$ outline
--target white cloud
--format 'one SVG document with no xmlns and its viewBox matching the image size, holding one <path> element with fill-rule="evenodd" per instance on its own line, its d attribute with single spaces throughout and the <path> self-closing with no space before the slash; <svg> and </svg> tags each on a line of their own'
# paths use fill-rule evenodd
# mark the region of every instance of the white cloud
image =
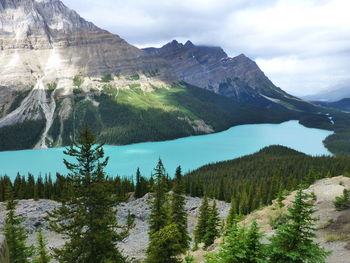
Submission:
<svg viewBox="0 0 350 263">
<path fill-rule="evenodd" d="M 350 0 L 271 0 L 266 1 L 252 0 L 158 0 L 132 0 L 128 1 L 116 0 L 62 0 L 70 7 L 76 10 L 85 18 L 93 22 L 97 25 L 114 33 L 118 34 L 129 42 L 140 47 L 151 46 L 160 46 L 173 39 L 184 41 L 189 39 L 196 44 L 213 45 L 222 46 L 228 54 L 232 56 L 243 53 L 255 60 L 270 79 L 277 85 L 289 92 L 299 95 L 310 94 L 336 86 L 340 83 L 350 83 L 350 20 L 348 14 L 350 7 Z"/>
</svg>

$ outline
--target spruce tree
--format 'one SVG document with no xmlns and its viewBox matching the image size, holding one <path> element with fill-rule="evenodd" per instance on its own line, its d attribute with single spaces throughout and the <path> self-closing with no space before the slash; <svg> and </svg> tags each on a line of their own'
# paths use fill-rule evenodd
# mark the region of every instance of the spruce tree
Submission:
<svg viewBox="0 0 350 263">
<path fill-rule="evenodd" d="M 138 167 L 136 173 L 136 177 L 135 194 L 135 198 L 139 198 L 142 197 L 142 191 L 141 174 L 139 169 Z"/>
<path fill-rule="evenodd" d="M 185 199 L 184 192 L 185 192 L 182 180 L 182 176 L 181 167 L 179 166 L 176 170 L 175 179 L 173 185 L 173 191 L 171 207 L 171 219 L 172 223 L 176 224 L 177 227 L 180 234 L 180 238 L 179 242 L 182 246 L 184 250 L 188 249 L 190 240 L 187 229 L 187 214 L 185 210 Z"/>
<path fill-rule="evenodd" d="M 41 228 L 40 227 L 37 236 L 37 242 L 36 255 L 32 263 L 48 263 L 51 261 L 51 257 L 48 252 L 46 248 L 46 241 Z"/>
<path fill-rule="evenodd" d="M 247 231 L 244 227 L 240 227 L 236 224 L 233 224 L 228 235 L 225 239 L 225 243 L 220 247 L 219 253 L 211 253 L 206 255 L 206 263 L 245 263 L 247 259 L 247 244 L 246 239 Z"/>
<path fill-rule="evenodd" d="M 207 196 L 205 195 L 200 208 L 199 209 L 199 213 L 198 222 L 196 226 L 196 228 L 194 232 L 195 236 L 195 240 L 196 244 L 198 244 L 202 242 L 206 233 L 207 225 L 208 227 L 209 213 L 209 206 Z"/>
<path fill-rule="evenodd" d="M 206 229 L 205 234 L 203 238 L 204 244 L 206 248 L 210 246 L 210 245 L 214 243 L 216 237 L 217 238 L 219 236 L 219 232 L 218 228 L 220 224 L 220 220 L 216 205 L 216 201 L 214 199 L 212 207 L 210 209 L 209 213 L 209 217 Z"/>
<path fill-rule="evenodd" d="M 26 235 L 24 227 L 22 226 L 23 218 L 15 215 L 15 213 L 17 202 L 13 198 L 13 193 L 11 189 L 7 187 L 6 192 L 7 204 L 6 208 L 7 212 L 4 229 L 5 237 L 7 241 L 9 252 L 9 258 L 11 263 L 30 263 L 29 259 L 33 254 L 33 248 L 26 245 L 27 235 Z"/>
<path fill-rule="evenodd" d="M 152 203 L 152 208 L 149 219 L 149 235 L 152 240 L 152 235 L 167 225 L 169 222 L 167 207 L 166 187 L 165 174 L 165 170 L 161 160 L 159 160 L 157 165 L 155 169 L 154 168 L 155 183 L 153 187 L 153 195 L 154 199 Z"/>
<path fill-rule="evenodd" d="M 265 245 L 261 243 L 261 239 L 263 238 L 263 234 L 260 231 L 260 229 L 255 219 L 253 221 L 250 227 L 247 232 L 246 236 L 247 256 L 247 263 L 262 263 L 267 262 L 266 259 L 266 245 Z"/>
<path fill-rule="evenodd" d="M 329 253 L 327 252 L 318 244 L 314 240 L 316 236 L 314 232 L 316 231 L 315 223 L 316 219 L 311 216 L 315 212 L 314 203 L 309 202 L 310 196 L 301 190 L 298 190 L 292 205 L 288 210 L 288 214 L 286 215 L 288 222 L 278 228 L 275 235 L 270 238 L 271 244 L 269 245 L 270 257 L 270 263 L 321 263 L 326 262 L 326 258 Z"/>
<path fill-rule="evenodd" d="M 67 148 L 64 153 L 75 160 L 72 163 L 64 158 L 64 163 L 70 172 L 67 177 L 70 186 L 63 205 L 49 214 L 50 229 L 67 238 L 67 241 L 63 247 L 54 249 L 56 259 L 61 263 L 94 263 L 125 262 L 125 258 L 121 254 L 117 248 L 116 243 L 122 240 L 125 234 L 117 232 L 118 224 L 116 217 L 116 212 L 114 208 L 117 204 L 113 186 L 106 179 L 104 169 L 108 162 L 108 157 L 104 159 L 104 151 L 102 145 L 95 145 L 95 135 L 86 127 L 81 133 L 78 142 Z"/>
<path fill-rule="evenodd" d="M 228 235 L 225 239 L 225 243 L 221 247 L 218 253 L 211 254 L 206 255 L 207 263 L 266 263 L 266 254 L 265 245 L 261 244 L 261 239 L 263 235 L 260 233 L 259 228 L 255 220 L 254 220 L 249 229 L 241 226 L 238 226 L 237 222 L 233 224 Z"/>
<path fill-rule="evenodd" d="M 146 263 L 174 263 L 181 262 L 179 257 L 184 251 L 184 245 L 182 239 L 183 237 L 179 230 L 180 229 L 179 225 L 171 222 L 173 218 L 169 218 L 169 206 L 166 194 L 167 184 L 164 167 L 160 159 L 155 169 L 155 183 L 153 189 L 153 195 L 154 199 L 152 203 L 152 208 L 149 220 L 149 236 L 150 242 L 147 251 L 147 256 Z"/>
<path fill-rule="evenodd" d="M 234 198 L 231 199 L 231 204 L 230 208 L 229 213 L 226 220 L 226 232 L 229 233 L 231 228 L 235 223 L 236 222 L 238 217 L 237 213 L 238 211 L 236 203 Z"/>
<path fill-rule="evenodd" d="M 179 257 L 182 253 L 183 250 L 182 245 L 180 242 L 181 237 L 176 224 L 169 224 L 158 231 L 152 234 L 147 252 L 147 256 L 146 263 L 179 263 L 182 261 Z"/>
</svg>

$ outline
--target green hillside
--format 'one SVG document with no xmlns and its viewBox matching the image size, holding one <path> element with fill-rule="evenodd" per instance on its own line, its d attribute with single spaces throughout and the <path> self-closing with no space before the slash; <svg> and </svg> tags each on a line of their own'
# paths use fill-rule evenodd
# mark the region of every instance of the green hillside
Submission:
<svg viewBox="0 0 350 263">
<path fill-rule="evenodd" d="M 202 196 L 206 194 L 211 197 L 227 201 L 234 199 L 241 213 L 246 214 L 256 209 L 262 205 L 269 204 L 272 200 L 276 198 L 277 194 L 285 190 L 295 190 L 298 185 L 303 184 L 309 185 L 317 179 L 329 176 L 336 176 L 350 173 L 350 157 L 342 156 L 333 157 L 329 156 L 317 157 L 312 157 L 283 146 L 270 146 L 254 154 L 231 160 L 207 165 L 187 174 L 184 178 L 187 193 L 193 196 Z"/>
<path fill-rule="evenodd" d="M 271 110 L 244 104 L 206 90 L 183 83 L 179 83 L 166 88 L 159 88 L 155 87 L 153 91 L 144 91 L 138 86 L 131 86 L 127 89 L 117 89 L 105 84 L 102 93 L 86 94 L 81 93 L 74 97 L 74 110 L 68 119 L 63 122 L 63 128 L 57 115 L 50 132 L 54 142 L 53 146 L 62 144 L 66 146 L 82 127 L 87 123 L 97 135 L 98 141 L 109 144 L 126 144 L 138 142 L 164 140 L 225 130 L 235 125 L 251 123 L 277 123 L 295 118 L 296 114 L 287 110 Z"/>
</svg>

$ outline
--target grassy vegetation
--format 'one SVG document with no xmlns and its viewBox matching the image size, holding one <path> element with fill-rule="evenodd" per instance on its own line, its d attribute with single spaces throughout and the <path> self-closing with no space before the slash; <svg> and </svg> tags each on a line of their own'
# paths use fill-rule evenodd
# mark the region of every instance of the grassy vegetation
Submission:
<svg viewBox="0 0 350 263">
<path fill-rule="evenodd" d="M 113 76 L 110 74 L 108 74 L 106 75 L 101 78 L 101 82 L 103 82 L 107 83 L 113 80 Z"/>
<path fill-rule="evenodd" d="M 350 234 L 342 233 L 338 234 L 327 234 L 324 236 L 324 240 L 327 242 L 345 241 L 349 241 L 350 239 Z"/>
<path fill-rule="evenodd" d="M 84 80 L 82 76 L 80 75 L 76 75 L 75 77 L 74 75 L 73 81 L 73 85 L 77 87 L 80 87 L 82 84 Z"/>
<path fill-rule="evenodd" d="M 52 91 L 56 89 L 57 87 L 57 82 L 51 82 L 53 83 L 48 83 L 47 85 L 47 89 L 50 91 Z"/>
</svg>

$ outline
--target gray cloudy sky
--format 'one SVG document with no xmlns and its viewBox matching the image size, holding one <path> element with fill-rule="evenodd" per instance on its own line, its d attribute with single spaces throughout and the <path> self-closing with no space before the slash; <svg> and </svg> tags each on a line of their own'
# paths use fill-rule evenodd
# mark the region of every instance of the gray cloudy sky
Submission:
<svg viewBox="0 0 350 263">
<path fill-rule="evenodd" d="M 214 45 L 221 46 L 231 57 L 243 53 L 255 60 L 268 77 L 278 86 L 294 95 L 306 95 L 329 89 L 350 85 L 350 0 L 345 0 L 62 0 L 67 6 L 79 12 L 83 17 L 101 27 L 119 35 L 130 43 L 139 47 L 160 46 L 174 39 L 184 42 L 189 39 L 195 44 L 202 45 Z"/>
</svg>

